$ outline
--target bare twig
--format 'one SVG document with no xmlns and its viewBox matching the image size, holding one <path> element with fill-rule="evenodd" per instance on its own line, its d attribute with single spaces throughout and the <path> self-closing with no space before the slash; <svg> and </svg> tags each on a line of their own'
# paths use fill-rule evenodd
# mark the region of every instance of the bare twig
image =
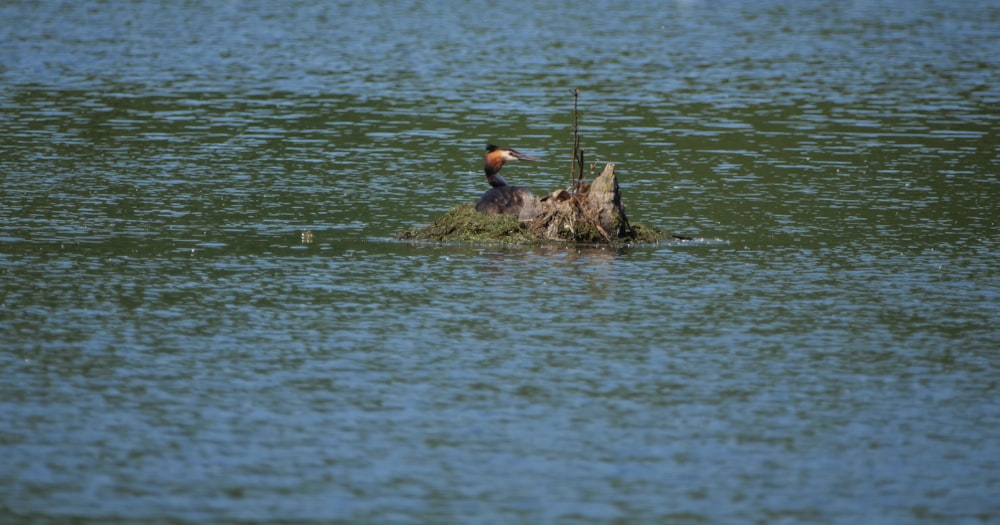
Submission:
<svg viewBox="0 0 1000 525">
<path fill-rule="evenodd" d="M 572 159 L 570 177 L 570 189 L 571 193 L 575 191 L 577 187 L 579 177 L 582 176 L 583 166 L 579 152 L 580 142 L 578 122 L 578 109 L 579 89 L 575 87 L 572 91 L 574 96 L 573 117 L 573 144 Z"/>
</svg>

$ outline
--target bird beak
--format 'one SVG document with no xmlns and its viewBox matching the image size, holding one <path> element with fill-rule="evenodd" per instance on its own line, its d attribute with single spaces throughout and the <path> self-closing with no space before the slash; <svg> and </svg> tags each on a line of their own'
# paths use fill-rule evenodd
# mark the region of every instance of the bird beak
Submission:
<svg viewBox="0 0 1000 525">
<path fill-rule="evenodd" d="M 514 150 L 510 150 L 510 153 L 518 160 L 533 161 L 537 161 L 539 158 L 529 155 L 523 154 Z"/>
</svg>

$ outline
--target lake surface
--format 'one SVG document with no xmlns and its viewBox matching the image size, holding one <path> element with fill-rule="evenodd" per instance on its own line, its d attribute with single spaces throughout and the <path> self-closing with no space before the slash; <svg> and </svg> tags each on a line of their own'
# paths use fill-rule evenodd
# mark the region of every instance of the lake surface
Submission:
<svg viewBox="0 0 1000 525">
<path fill-rule="evenodd" d="M 992 523 L 1000 519 L 1000 58 L 1000 6 L 991 1 L 548 2 L 4 2 L 0 12 L 0 521 L 34 523 Z M 396 232 L 421 226 L 486 190 L 480 159 L 487 142 L 511 146 L 543 160 L 504 168 L 505 178 L 543 193 L 569 184 L 573 88 L 580 88 L 581 134 L 588 161 L 616 163 L 631 220 L 693 237 L 694 241 L 630 247 L 461 245 L 394 241 Z"/>
</svg>

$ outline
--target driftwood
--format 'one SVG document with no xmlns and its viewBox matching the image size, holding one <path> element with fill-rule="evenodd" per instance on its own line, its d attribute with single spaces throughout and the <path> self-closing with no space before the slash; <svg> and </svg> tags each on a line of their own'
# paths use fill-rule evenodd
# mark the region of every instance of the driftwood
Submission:
<svg viewBox="0 0 1000 525">
<path fill-rule="evenodd" d="M 470 205 L 457 206 L 424 230 L 403 232 L 396 237 L 403 239 L 425 239 L 441 241 L 504 242 L 539 242 L 550 241 L 613 244 L 644 243 L 686 239 L 658 229 L 650 229 L 631 224 L 626 216 L 614 164 L 608 163 L 601 174 L 588 185 L 580 181 L 575 192 L 561 189 L 542 197 L 533 197 L 517 215 L 488 215 L 478 212 Z"/>
<path fill-rule="evenodd" d="M 614 164 L 608 163 L 601 174 L 589 185 L 580 184 L 580 189 L 572 193 L 562 189 L 540 199 L 521 213 L 520 219 L 525 222 L 528 229 L 540 238 L 551 240 L 567 240 L 589 242 L 605 242 L 612 243 L 622 239 L 631 240 L 635 234 L 626 216 L 616 175 Z M 534 216 L 526 217 L 524 213 L 530 209 Z"/>
</svg>

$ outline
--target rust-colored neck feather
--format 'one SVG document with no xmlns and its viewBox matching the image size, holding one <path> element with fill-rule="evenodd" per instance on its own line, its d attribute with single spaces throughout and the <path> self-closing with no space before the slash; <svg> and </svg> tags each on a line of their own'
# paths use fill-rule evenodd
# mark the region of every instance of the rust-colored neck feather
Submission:
<svg viewBox="0 0 1000 525">
<path fill-rule="evenodd" d="M 484 169 L 486 176 L 490 185 L 494 187 L 503 186 L 507 185 L 506 181 L 498 174 L 506 160 L 506 155 L 504 151 L 500 149 L 491 149 L 485 154 Z"/>
</svg>

